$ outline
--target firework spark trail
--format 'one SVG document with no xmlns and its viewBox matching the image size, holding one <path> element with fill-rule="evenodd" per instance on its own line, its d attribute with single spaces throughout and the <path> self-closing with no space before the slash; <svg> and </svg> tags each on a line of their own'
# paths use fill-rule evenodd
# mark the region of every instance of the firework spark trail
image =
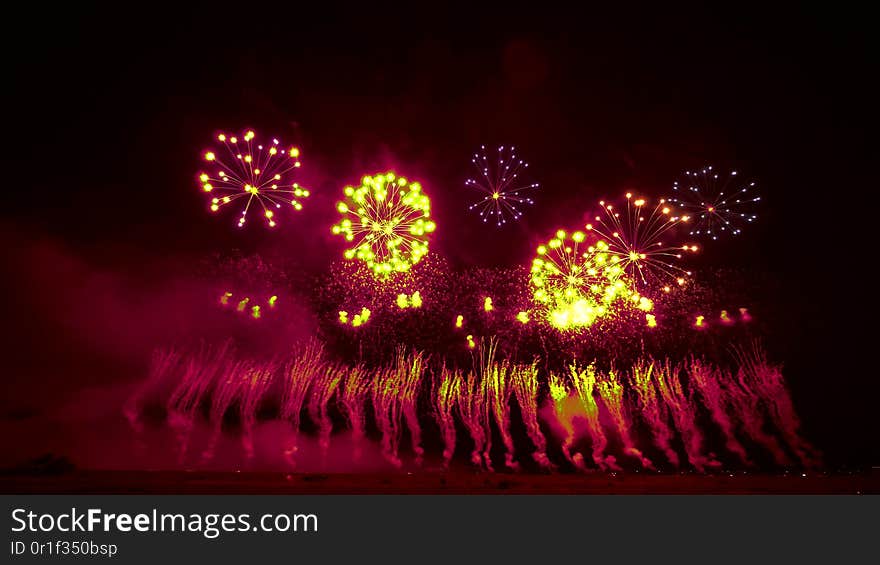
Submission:
<svg viewBox="0 0 880 565">
<path fill-rule="evenodd" d="M 697 427 L 695 405 L 692 394 L 686 393 L 680 379 L 680 367 L 667 361 L 659 365 L 655 373 L 657 385 L 661 396 L 669 408 L 674 423 L 680 434 L 690 464 L 699 472 L 704 472 L 706 467 L 719 467 L 720 463 L 709 456 L 703 455 L 703 440 L 701 432 Z"/>
<path fill-rule="evenodd" d="M 243 430 L 242 443 L 247 459 L 252 460 L 255 454 L 254 445 L 254 430 L 256 423 L 256 418 L 260 403 L 277 373 L 277 363 L 270 362 L 251 367 L 244 375 L 243 389 L 240 401 L 240 414 Z"/>
<path fill-rule="evenodd" d="M 199 406 L 208 393 L 217 375 L 221 375 L 228 362 L 230 346 L 230 342 L 224 342 L 218 349 L 203 346 L 199 353 L 191 357 L 186 364 L 183 376 L 177 387 L 172 391 L 166 404 L 169 423 L 177 436 L 179 456 L 179 462 L 183 464 L 189 446 L 189 442 Z"/>
<path fill-rule="evenodd" d="M 585 470 L 583 456 L 579 453 L 572 454 L 571 449 L 575 441 L 575 436 L 573 424 L 571 419 L 565 412 L 565 403 L 569 398 L 570 392 L 564 378 L 559 376 L 554 373 L 549 373 L 549 380 L 550 396 L 553 403 L 557 420 L 565 432 L 565 436 L 562 441 L 561 449 L 563 454 L 568 461 L 578 469 Z"/>
<path fill-rule="evenodd" d="M 739 375 L 741 380 L 746 380 L 752 383 L 752 390 L 756 391 L 760 403 L 765 406 L 771 420 L 801 464 L 808 468 L 820 464 L 818 452 L 799 435 L 800 422 L 793 407 L 790 395 L 786 387 L 779 367 L 769 364 L 765 352 L 756 344 L 749 350 L 737 350 L 741 368 Z"/>
<path fill-rule="evenodd" d="M 723 432 L 726 442 L 726 448 L 738 457 L 741 462 L 747 465 L 752 464 L 748 457 L 744 447 L 736 437 L 734 425 L 730 418 L 727 408 L 731 402 L 727 399 L 727 393 L 722 383 L 729 383 L 731 378 L 726 372 L 709 366 L 699 360 L 691 359 L 689 366 L 689 381 L 696 387 L 703 399 L 705 404 L 709 411 L 713 420 Z"/>
<path fill-rule="evenodd" d="M 757 393 L 750 388 L 741 366 L 737 371 L 735 376 L 726 388 L 729 405 L 743 431 L 750 440 L 768 450 L 772 455 L 776 464 L 782 466 L 789 466 L 791 461 L 776 438 L 765 431 L 765 418 L 756 405 Z"/>
<path fill-rule="evenodd" d="M 436 420 L 444 443 L 443 460 L 443 466 L 447 469 L 454 454 L 456 443 L 456 429 L 454 419 L 455 402 L 460 393 L 457 387 L 461 386 L 462 378 L 460 371 L 453 371 L 444 366 L 435 380 L 434 389 L 432 396 L 435 420 Z"/>
<path fill-rule="evenodd" d="M 202 464 L 213 459 L 216 446 L 222 434 L 222 426 L 224 417 L 230 406 L 238 400 L 247 387 L 251 373 L 255 368 L 253 364 L 243 361 L 229 361 L 219 372 L 211 393 L 211 403 L 209 415 L 209 420 L 212 430 L 206 447 L 203 451 L 201 457 Z"/>
<path fill-rule="evenodd" d="M 392 367 L 377 370 L 373 379 L 371 393 L 376 423 L 382 433 L 382 451 L 387 460 L 397 467 L 403 465 L 399 455 L 399 447 L 401 432 L 401 418 L 408 428 L 416 464 L 421 464 L 424 451 L 421 445 L 421 429 L 418 419 L 417 404 L 419 387 L 424 371 L 424 356 L 420 353 L 407 354 L 401 346 L 397 353 L 396 364 Z"/>
<path fill-rule="evenodd" d="M 369 379 L 364 368 L 360 366 L 348 369 L 343 385 L 339 387 L 339 397 L 342 409 L 346 412 L 351 428 L 354 447 L 353 458 L 357 462 L 361 457 L 363 441 L 366 435 L 366 396 L 369 390 Z"/>
<path fill-rule="evenodd" d="M 479 377 L 472 372 L 468 372 L 466 376 L 457 373 L 458 381 L 455 387 L 458 395 L 455 401 L 461 419 L 468 430 L 474 443 L 474 447 L 471 454 L 471 461 L 475 466 L 482 467 L 489 471 L 493 471 L 490 455 L 491 441 L 490 435 L 491 431 L 484 427 L 487 420 L 487 400 L 485 396 L 485 389 L 481 385 Z"/>
<path fill-rule="evenodd" d="M 398 372 L 401 385 L 400 398 L 402 412 L 410 434 L 411 447 L 416 457 L 415 461 L 417 465 L 421 464 L 424 451 L 421 445 L 421 429 L 418 419 L 418 408 L 417 404 L 419 387 L 424 371 L 425 359 L 421 352 L 407 356 L 402 346 L 398 354 Z"/>
<path fill-rule="evenodd" d="M 549 469 L 553 467 L 546 453 L 546 439 L 540 428 L 537 415 L 538 395 L 538 378 L 537 361 L 529 365 L 517 366 L 511 374 L 511 387 L 518 403 L 527 434 L 536 448 L 532 457 L 542 468 Z"/>
<path fill-rule="evenodd" d="M 326 364 L 323 371 L 317 373 L 311 385 L 307 408 L 310 418 L 318 426 L 319 444 L 322 458 L 326 459 L 333 427 L 328 410 L 328 404 L 336 392 L 345 371 L 342 367 L 331 364 Z"/>
<path fill-rule="evenodd" d="M 144 427 L 141 417 L 146 398 L 159 384 L 174 376 L 178 376 L 183 364 L 183 356 L 173 348 L 161 348 L 153 351 L 148 376 L 144 383 L 138 387 L 124 405 L 123 414 L 137 436 L 143 433 Z"/>
<path fill-rule="evenodd" d="M 643 418 L 651 430 L 655 444 L 664 454 L 669 462 L 677 468 L 681 465 L 678 455 L 670 445 L 674 435 L 668 424 L 668 410 L 665 405 L 660 402 L 654 382 L 654 362 L 639 361 L 632 367 L 632 383 L 635 389 L 640 412 Z"/>
<path fill-rule="evenodd" d="M 284 448 L 284 454 L 290 464 L 295 465 L 295 455 L 298 450 L 298 437 L 300 429 L 302 409 L 312 380 L 326 368 L 323 359 L 323 347 L 315 341 L 309 341 L 298 354 L 294 355 L 284 368 L 281 413 L 282 419 L 290 424 L 291 435 Z"/>
<path fill-rule="evenodd" d="M 505 450 L 505 464 L 509 469 L 518 470 L 519 466 L 515 459 L 514 443 L 510 430 L 510 399 L 512 392 L 509 381 L 509 376 L 512 369 L 509 362 L 505 360 L 499 363 L 493 361 L 494 353 L 494 342 L 485 363 L 482 368 L 484 395 L 487 400 L 487 411 L 492 413 L 500 433 Z M 487 434 L 492 432 L 488 417 L 486 423 Z"/>
<path fill-rule="evenodd" d="M 400 429 L 399 372 L 396 367 L 375 370 L 371 391 L 374 415 L 376 424 L 382 434 L 381 444 L 383 456 L 393 465 L 398 468 L 402 466 L 402 462 L 398 456 Z"/>
<path fill-rule="evenodd" d="M 592 452 L 592 459 L 601 470 L 621 470 L 613 455 L 605 455 L 605 450 L 608 442 L 601 425 L 599 417 L 599 409 L 594 397 L 594 390 L 597 380 L 595 366 L 589 365 L 583 369 L 572 363 L 569 367 L 569 373 L 576 392 L 584 411 L 583 415 L 587 425 L 588 432 L 591 436 Z"/>
<path fill-rule="evenodd" d="M 423 382 L 428 360 L 421 354 L 398 349 L 395 363 L 375 370 L 326 362 L 321 346 L 313 341 L 294 353 L 280 371 L 280 361 L 260 363 L 235 359 L 228 342 L 216 348 L 204 347 L 187 357 L 173 350 L 156 351 L 148 379 L 127 403 L 126 414 L 137 431 L 149 391 L 161 389 L 169 397 L 165 404 L 169 424 L 176 434 L 181 464 L 185 461 L 196 419 L 206 405 L 211 433 L 207 448 L 202 453 L 202 463 L 212 459 L 229 408 L 236 406 L 242 422 L 242 444 L 248 460 L 254 457 L 253 433 L 262 400 L 275 388 L 281 392 L 280 417 L 291 426 L 293 439 L 285 439 L 286 456 L 295 453 L 304 409 L 317 426 L 321 449 L 326 454 L 333 428 L 329 412 L 334 396 L 352 426 L 356 459 L 365 434 L 370 394 L 376 425 L 382 434 L 382 454 L 400 468 L 399 446 L 406 425 L 417 462 L 423 455 L 417 400 L 425 385 L 444 444 L 444 465 L 449 466 L 456 448 L 456 412 L 473 440 L 471 459 L 475 465 L 492 471 L 491 450 L 493 419 L 505 449 L 505 464 L 516 469 L 515 448 L 511 433 L 511 396 L 515 395 L 528 437 L 535 445 L 533 457 L 542 467 L 553 468 L 546 454 L 547 445 L 538 420 L 539 380 L 537 364 L 519 365 L 497 358 L 494 340 L 483 347 L 473 370 L 465 372 L 441 366 L 430 383 Z M 725 438 L 728 451 L 749 462 L 739 436 L 768 449 L 779 465 L 791 465 L 787 449 L 806 467 L 819 463 L 819 455 L 799 434 L 799 423 L 779 368 L 769 364 L 763 351 L 755 348 L 737 351 L 738 369 L 732 372 L 692 359 L 684 365 L 644 358 L 634 365 L 628 383 L 634 390 L 635 407 L 652 433 L 654 443 L 676 467 L 681 463 L 671 444 L 680 436 L 690 464 L 700 472 L 718 465 L 713 456 L 704 454 L 704 433 L 698 428 L 697 413 L 703 405 Z M 607 454 L 607 431 L 602 428 L 598 395 L 612 425 L 619 431 L 624 454 L 638 458 L 645 468 L 652 466 L 634 443 L 631 433 L 633 422 L 620 373 L 598 373 L 592 365 L 582 368 L 572 364 L 567 375 L 548 374 L 550 397 L 562 432 L 562 453 L 576 468 L 585 469 L 583 455 L 573 450 L 580 428 L 574 420 L 583 418 L 591 441 L 593 461 L 602 469 L 617 469 L 613 455 Z M 180 379 L 175 387 L 167 386 L 169 379 Z"/>
<path fill-rule="evenodd" d="M 596 388 L 616 427 L 624 448 L 624 453 L 638 459 L 643 468 L 654 470 L 654 466 L 633 443 L 630 432 L 631 427 L 624 402 L 624 392 L 619 373 L 613 370 L 603 374 L 602 378 L 596 382 Z"/>
<path fill-rule="evenodd" d="M 479 364 L 479 372 L 486 413 L 484 422 L 487 438 L 491 436 L 491 419 L 494 418 L 505 447 L 505 463 L 507 467 L 515 470 L 519 467 L 514 458 L 515 453 L 513 440 L 510 431 L 510 398 L 512 391 L 509 384 L 509 375 L 511 368 L 509 361 L 505 360 L 499 363 L 495 359 L 497 348 L 497 338 L 492 338 L 487 341 L 481 342 Z M 486 454 L 491 446 L 487 440 Z"/>
</svg>

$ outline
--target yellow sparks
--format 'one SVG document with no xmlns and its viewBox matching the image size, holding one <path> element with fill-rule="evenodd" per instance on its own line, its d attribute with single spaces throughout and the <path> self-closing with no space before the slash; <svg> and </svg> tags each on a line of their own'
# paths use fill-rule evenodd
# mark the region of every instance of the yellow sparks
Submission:
<svg viewBox="0 0 880 565">
<path fill-rule="evenodd" d="M 378 175 L 363 177 L 361 185 L 357 188 L 349 186 L 344 189 L 345 201 L 337 203 L 337 211 L 344 217 L 330 229 L 333 234 L 341 236 L 352 245 L 344 251 L 344 258 L 363 260 L 376 275 L 385 276 L 395 272 L 407 271 L 428 253 L 428 236 L 437 228 L 430 216 L 430 200 L 422 191 L 419 183 L 408 181 L 391 173 Z"/>
<path fill-rule="evenodd" d="M 199 173 L 198 178 L 203 191 L 209 193 L 219 192 L 221 196 L 210 200 L 210 210 L 217 213 L 222 207 L 235 203 L 241 203 L 238 227 L 244 227 L 252 207 L 258 207 L 268 227 L 276 227 L 278 210 L 287 205 L 296 210 L 302 210 L 302 200 L 309 196 L 310 192 L 291 180 L 291 171 L 299 167 L 298 153 L 289 155 L 280 154 L 275 147 L 277 140 L 272 140 L 273 145 L 266 147 L 256 139 L 254 131 L 247 131 L 243 137 L 246 148 L 237 145 L 239 139 L 220 134 L 216 137 L 226 151 L 207 151 L 204 158 L 216 168 Z M 239 153 L 240 148 L 247 150 Z"/>
<path fill-rule="evenodd" d="M 609 246 L 604 240 L 597 240 L 591 245 L 587 244 L 587 233 L 579 231 L 569 233 L 564 230 L 558 230 L 554 238 L 537 248 L 537 254 L 532 263 L 530 283 L 533 297 L 545 320 L 556 328 L 566 330 L 591 326 L 597 319 L 613 312 L 618 300 L 627 296 L 637 296 L 622 277 L 624 273 L 609 251 Z M 635 303 L 640 304 L 637 297 Z"/>
</svg>

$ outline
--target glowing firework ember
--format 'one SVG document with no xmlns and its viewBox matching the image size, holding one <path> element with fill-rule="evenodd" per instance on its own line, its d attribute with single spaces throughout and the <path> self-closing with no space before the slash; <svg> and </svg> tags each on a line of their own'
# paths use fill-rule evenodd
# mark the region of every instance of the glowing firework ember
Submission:
<svg viewBox="0 0 880 565">
<path fill-rule="evenodd" d="M 482 197 L 479 201 L 470 206 L 470 210 L 477 210 L 485 223 L 493 219 L 498 227 L 510 220 L 519 219 L 522 215 L 521 206 L 534 204 L 533 200 L 525 195 L 529 192 L 539 187 L 538 183 L 527 184 L 520 180 L 520 176 L 528 167 L 528 163 L 517 158 L 515 148 L 502 146 L 498 148 L 497 159 L 490 161 L 486 154 L 485 146 L 481 146 L 480 153 L 474 155 L 472 161 L 481 175 L 476 179 L 468 179 L 465 185 L 479 191 Z"/>
<path fill-rule="evenodd" d="M 430 199 L 422 191 L 420 184 L 416 182 L 410 183 L 405 178 L 389 173 L 363 177 L 361 185 L 356 188 L 349 186 L 344 189 L 345 201 L 337 203 L 337 209 L 344 218 L 331 229 L 334 234 L 341 235 L 353 245 L 343 253 L 346 258 L 363 260 L 376 275 L 407 271 L 428 253 L 428 236 L 437 226 L 430 218 Z"/>
<path fill-rule="evenodd" d="M 762 199 L 755 192 L 755 181 L 741 182 L 735 170 L 726 175 L 721 175 L 710 166 L 696 172 L 685 171 L 685 178 L 682 182 L 676 181 L 673 185 L 674 197 L 669 200 L 693 216 L 690 235 L 708 237 L 716 241 L 719 236 L 740 234 L 742 226 L 757 220 L 757 215 L 752 212 L 752 207 Z"/>
<path fill-rule="evenodd" d="M 691 273 L 674 264 L 687 252 L 697 252 L 697 247 L 693 245 L 673 245 L 663 240 L 672 236 L 670 232 L 677 224 L 689 222 L 689 216 L 676 216 L 663 198 L 652 208 L 645 199 L 627 193 L 623 211 L 607 201 L 600 201 L 602 213 L 594 217 L 595 223 L 587 223 L 586 229 L 594 232 L 601 238 L 607 241 L 610 260 L 618 266 L 638 284 L 673 281 L 682 286 Z"/>
<path fill-rule="evenodd" d="M 203 154 L 208 166 L 207 172 L 199 173 L 199 182 L 203 191 L 212 195 L 210 209 L 215 212 L 224 207 L 236 203 L 243 204 L 237 226 L 244 227 L 250 208 L 258 206 L 269 227 L 276 227 L 276 212 L 285 206 L 298 211 L 302 209 L 302 199 L 309 197 L 309 192 L 291 179 L 291 172 L 301 166 L 299 159 L 300 152 L 297 147 L 283 147 L 277 138 L 265 144 L 255 141 L 255 132 L 249 130 L 240 138 L 221 133 L 216 137 L 225 149 L 209 150 Z"/>
<path fill-rule="evenodd" d="M 587 234 L 579 231 L 570 234 L 560 229 L 554 238 L 537 249 L 538 256 L 532 262 L 530 281 L 534 300 L 546 312 L 546 320 L 552 325 L 560 329 L 570 329 L 592 325 L 595 320 L 610 313 L 616 301 L 622 298 L 632 298 L 640 308 L 647 311 L 653 307 L 652 302 L 634 292 L 628 284 L 621 266 L 610 251 L 609 245 L 600 239 L 592 244 L 586 244 Z"/>
</svg>

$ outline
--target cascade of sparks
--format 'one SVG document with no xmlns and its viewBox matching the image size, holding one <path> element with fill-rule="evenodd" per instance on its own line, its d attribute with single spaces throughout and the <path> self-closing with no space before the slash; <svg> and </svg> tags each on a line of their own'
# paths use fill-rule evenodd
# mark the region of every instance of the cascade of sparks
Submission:
<svg viewBox="0 0 880 565">
<path fill-rule="evenodd" d="M 344 190 L 345 200 L 337 203 L 337 210 L 342 216 L 340 222 L 332 227 L 332 233 L 343 236 L 351 245 L 344 253 L 345 258 L 362 260 L 377 275 L 385 276 L 395 272 L 404 272 L 420 261 L 428 252 L 428 235 L 436 230 L 436 225 L 430 216 L 430 199 L 422 191 L 420 184 L 416 182 L 410 183 L 403 177 L 397 177 L 391 172 L 372 176 L 364 176 L 360 187 L 347 186 Z"/>
<path fill-rule="evenodd" d="M 489 407 L 486 388 L 482 386 L 479 375 L 470 372 L 466 374 L 456 373 L 458 381 L 454 386 L 457 395 L 455 402 L 460 419 L 470 434 L 473 445 L 470 458 L 473 465 L 492 471 L 493 467 L 490 454 L 491 450 L 491 430 L 486 430 L 489 414 Z"/>
<path fill-rule="evenodd" d="M 668 408 L 674 424 L 680 435 L 689 463 L 701 473 L 708 467 L 719 467 L 720 463 L 714 459 L 712 454 L 705 454 L 703 448 L 703 436 L 697 425 L 696 405 L 693 401 L 693 390 L 685 389 L 680 376 L 680 367 L 674 365 L 668 361 L 658 364 L 654 367 L 655 379 L 658 392 Z"/>
<path fill-rule="evenodd" d="M 672 446 L 674 435 L 668 424 L 669 414 L 669 409 L 662 401 L 655 384 L 655 363 L 640 359 L 631 369 L 631 386 L 635 390 L 638 410 L 651 433 L 654 445 L 663 453 L 670 464 L 677 468 L 680 464 L 679 456 Z"/>
<path fill-rule="evenodd" d="M 725 400 L 726 394 L 722 384 L 730 381 L 729 374 L 721 374 L 721 370 L 696 359 L 691 359 L 688 373 L 690 381 L 703 398 L 704 404 L 708 410 L 713 420 L 719 427 L 724 435 L 728 451 L 735 454 L 741 462 L 747 465 L 751 464 L 745 449 L 735 435 L 735 426 L 728 412 Z"/>
<path fill-rule="evenodd" d="M 510 401 L 513 390 L 511 385 L 512 375 L 515 369 L 507 360 L 496 362 L 497 339 L 491 339 L 487 342 L 481 343 L 480 352 L 480 370 L 482 383 L 487 404 L 487 415 L 485 423 L 485 429 L 490 430 L 489 413 L 494 416 L 495 423 L 500 433 L 505 450 L 505 465 L 509 468 L 515 470 L 520 467 L 515 461 L 514 441 L 510 431 L 511 421 L 511 412 Z"/>
<path fill-rule="evenodd" d="M 324 371 L 318 372 L 313 378 L 310 395 L 307 406 L 310 419 L 317 424 L 319 440 L 319 446 L 322 458 L 326 458 L 329 447 L 332 430 L 332 421 L 328 412 L 328 405 L 335 394 L 345 373 L 341 368 L 331 365 Z"/>
<path fill-rule="evenodd" d="M 737 235 L 741 233 L 742 226 L 757 220 L 757 215 L 752 212 L 753 206 L 762 199 L 755 193 L 755 181 L 740 181 L 736 171 L 732 171 L 722 179 L 711 165 L 697 172 L 686 171 L 684 181 L 674 181 L 673 188 L 675 195 L 668 200 L 691 215 L 693 220 L 689 234 L 693 236 L 703 236 L 716 240 L 723 235 Z"/>
<path fill-rule="evenodd" d="M 343 413 L 347 415 L 352 434 L 353 450 L 353 461 L 359 461 L 362 454 L 364 438 L 366 437 L 366 430 L 367 420 L 365 403 L 371 381 L 365 369 L 359 365 L 348 369 L 345 373 L 346 377 L 343 385 L 338 387 L 339 404 Z"/>
<path fill-rule="evenodd" d="M 417 415 L 417 393 L 424 371 L 424 358 L 419 352 L 408 356 L 401 347 L 397 353 L 396 365 L 376 372 L 373 379 L 372 398 L 373 413 L 378 427 L 382 434 L 382 454 L 394 467 L 400 467 L 402 462 L 399 456 L 399 449 L 402 433 L 402 423 L 406 423 L 413 452 L 416 456 L 416 463 L 420 465 L 423 452 L 421 445 L 421 429 Z"/>
<path fill-rule="evenodd" d="M 544 469 L 552 469 L 553 465 L 547 455 L 547 442 L 538 422 L 538 389 L 539 385 L 537 361 L 533 361 L 530 365 L 520 365 L 515 367 L 511 374 L 511 386 L 520 409 L 521 418 L 525 426 L 527 435 L 534 445 L 535 449 L 531 457 Z"/>
<path fill-rule="evenodd" d="M 326 369 L 326 365 L 323 357 L 323 346 L 313 341 L 308 343 L 293 357 L 285 364 L 282 371 L 283 390 L 280 414 L 282 420 L 289 422 L 291 433 L 284 447 L 284 456 L 292 466 L 295 465 L 296 455 L 299 449 L 299 437 L 302 411 L 311 383 L 311 379 Z"/>
<path fill-rule="evenodd" d="M 630 430 L 632 426 L 626 412 L 624 400 L 624 388 L 620 375 L 617 371 L 611 370 L 605 374 L 603 379 L 598 380 L 595 386 L 603 403 L 607 410 L 622 442 L 624 453 L 637 459 L 643 468 L 654 470 L 653 465 L 649 459 L 643 455 L 641 451 L 635 447 Z"/>
<path fill-rule="evenodd" d="M 577 468 L 583 470 L 584 466 L 583 457 L 580 453 L 571 453 L 577 439 L 573 423 L 573 419 L 567 412 L 568 401 L 571 393 L 566 382 L 565 378 L 550 372 L 548 382 L 550 397 L 554 410 L 557 423 L 561 426 L 564 434 L 561 445 L 561 450 L 567 461 Z"/>
<path fill-rule="evenodd" d="M 652 208 L 645 199 L 626 192 L 626 202 L 622 210 L 607 201 L 600 201 L 602 212 L 594 217 L 594 223 L 588 223 L 585 228 L 607 242 L 610 261 L 620 267 L 637 284 L 666 283 L 673 279 L 680 286 L 691 273 L 675 264 L 685 252 L 697 252 L 696 245 L 672 245 L 663 241 L 671 236 L 670 230 L 679 224 L 689 222 L 689 216 L 675 216 L 666 201 L 662 199 Z"/>
<path fill-rule="evenodd" d="M 451 369 L 444 363 L 431 369 L 424 354 L 398 349 L 395 361 L 377 367 L 351 366 L 325 358 L 321 345 L 313 341 L 295 349 L 289 359 L 261 360 L 238 358 L 227 344 L 188 353 L 173 349 L 156 353 L 148 380 L 126 404 L 125 414 L 137 431 L 142 432 L 151 397 L 164 404 L 168 422 L 177 435 L 181 464 L 186 461 L 199 419 L 205 417 L 210 428 L 198 461 L 205 463 L 215 458 L 226 417 L 235 410 L 242 423 L 241 444 L 248 460 L 255 458 L 261 407 L 274 395 L 280 393 L 278 419 L 289 423 L 292 434 L 280 447 L 291 465 L 309 462 L 309 447 L 297 439 L 309 427 L 317 434 L 321 465 L 325 466 L 330 442 L 342 425 L 351 429 L 355 460 L 363 449 L 370 418 L 381 435 L 381 452 L 395 468 L 404 465 L 400 445 L 405 436 L 410 440 L 409 454 L 418 466 L 423 457 L 422 431 L 432 417 L 443 438 L 443 466 L 449 466 L 458 447 L 469 449 L 471 464 L 491 471 L 493 455 L 503 455 L 505 465 L 516 470 L 522 459 L 513 429 L 520 424 L 536 450 L 530 455 L 542 468 L 552 469 L 539 416 L 560 433 L 561 454 L 574 468 L 617 470 L 617 453 L 633 457 L 643 469 L 655 468 L 642 454 L 641 440 L 652 440 L 655 447 L 673 467 L 687 466 L 701 472 L 718 467 L 722 461 L 708 445 L 714 434 L 724 441 L 729 455 L 749 465 L 747 447 L 764 448 L 780 466 L 821 464 L 821 454 L 801 436 L 799 421 L 778 366 L 771 364 L 759 346 L 737 350 L 737 366 L 730 368 L 693 360 L 678 363 L 644 356 L 622 372 L 601 370 L 572 361 L 563 373 L 539 370 L 536 361 L 524 366 L 496 356 L 495 341 L 482 342 L 472 370 Z M 419 410 L 421 399 L 434 408 L 429 414 Z M 470 438 L 461 442 L 456 429 L 465 429 Z M 538 406 L 548 400 L 550 409 L 539 415 Z M 492 449 L 493 436 L 500 439 L 502 450 Z M 635 428 L 644 428 L 647 438 L 633 432 Z M 585 462 L 585 447 L 593 455 Z M 609 440 L 612 434 L 619 435 L 619 442 Z M 512 410 L 514 396 L 520 409 Z M 713 421 L 717 430 L 704 427 Z M 709 418 L 699 416 L 705 408 Z"/>
<path fill-rule="evenodd" d="M 199 173 L 198 178 L 203 191 L 212 195 L 210 209 L 215 212 L 228 205 L 236 203 L 243 203 L 237 227 L 244 227 L 251 208 L 258 206 L 269 227 L 276 227 L 276 211 L 286 206 L 297 211 L 302 210 L 302 199 L 307 198 L 310 192 L 291 180 L 291 172 L 300 167 L 300 150 L 295 147 L 284 148 L 277 138 L 265 144 L 255 141 L 256 134 L 250 129 L 240 138 L 221 133 L 216 137 L 225 149 L 207 150 L 204 155 L 208 170 Z"/>
<path fill-rule="evenodd" d="M 199 408 L 210 391 L 214 382 L 223 378 L 227 378 L 229 362 L 227 355 L 230 343 L 226 342 L 216 351 L 204 347 L 196 354 L 184 359 L 178 364 L 183 370 L 185 377 L 179 381 L 170 394 L 165 406 L 168 413 L 169 425 L 174 429 L 178 443 L 178 460 L 182 463 L 186 458 L 194 424 Z"/>
<path fill-rule="evenodd" d="M 455 451 L 456 439 L 457 438 L 454 415 L 455 403 L 460 394 L 459 390 L 462 380 L 461 371 L 453 371 L 443 365 L 432 394 L 434 412 L 434 416 L 439 426 L 444 445 L 443 456 L 443 468 L 448 468 Z"/>
<path fill-rule="evenodd" d="M 272 363 L 258 365 L 246 374 L 243 390 L 239 403 L 239 414 L 241 418 L 243 431 L 242 442 L 248 461 L 254 459 L 255 453 L 254 430 L 257 424 L 257 410 L 264 396 L 269 390 L 276 368 Z"/>
<path fill-rule="evenodd" d="M 247 389 L 248 374 L 256 369 L 253 364 L 245 360 L 235 360 L 227 363 L 223 370 L 222 377 L 216 382 L 212 394 L 208 419 L 212 428 L 207 445 L 202 454 L 202 461 L 206 462 L 213 458 L 217 444 L 221 436 L 223 418 L 226 412 Z"/>
<path fill-rule="evenodd" d="M 593 461 L 602 470 L 620 470 L 613 455 L 605 455 L 605 450 L 608 444 L 607 438 L 602 428 L 599 418 L 599 409 L 595 399 L 594 391 L 597 380 L 597 374 L 594 366 L 580 367 L 575 362 L 569 365 L 569 376 L 579 400 L 583 411 L 581 415 L 587 426 L 587 431 L 591 440 Z"/>
<path fill-rule="evenodd" d="M 480 192 L 481 199 L 470 206 L 469 210 L 477 210 L 484 222 L 493 219 L 499 228 L 509 220 L 518 220 L 522 215 L 521 206 L 534 204 L 533 200 L 525 194 L 540 187 L 538 183 L 524 184 L 519 178 L 529 164 L 517 158 L 515 148 L 502 146 L 498 148 L 497 160 L 491 161 L 487 158 L 485 146 L 481 146 L 480 153 L 473 156 L 472 162 L 480 173 L 480 177 L 467 179 L 465 185 Z"/>
</svg>

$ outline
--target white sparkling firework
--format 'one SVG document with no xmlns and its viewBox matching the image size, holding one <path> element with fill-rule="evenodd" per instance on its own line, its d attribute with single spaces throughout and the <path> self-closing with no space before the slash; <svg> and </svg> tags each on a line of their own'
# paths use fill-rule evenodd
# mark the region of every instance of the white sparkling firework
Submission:
<svg viewBox="0 0 880 565">
<path fill-rule="evenodd" d="M 243 204 L 237 227 L 243 227 L 252 206 L 259 206 L 261 214 L 269 227 L 276 227 L 276 211 L 284 206 L 298 211 L 302 209 L 302 201 L 310 192 L 291 180 L 291 172 L 300 167 L 300 150 L 295 147 L 283 148 L 278 139 L 273 139 L 264 145 L 255 141 L 256 134 L 249 129 L 241 138 L 220 133 L 216 138 L 226 149 L 205 151 L 203 156 L 209 170 L 199 173 L 199 181 L 203 191 L 212 195 L 210 206 L 212 212 L 235 203 Z"/>
<path fill-rule="evenodd" d="M 487 157 L 485 146 L 481 146 L 479 153 L 473 155 L 472 162 L 480 173 L 480 177 L 468 179 L 465 185 L 480 192 L 481 196 L 480 200 L 471 205 L 469 209 L 478 211 L 484 222 L 494 221 L 498 227 L 510 220 L 519 219 L 522 215 L 521 207 L 534 204 L 533 200 L 527 196 L 528 192 L 539 188 L 539 183 L 524 184 L 520 177 L 528 167 L 527 163 L 517 157 L 515 147 L 499 146 L 497 153 L 497 159 L 491 160 Z"/>
<path fill-rule="evenodd" d="M 673 183 L 673 196 L 669 200 L 684 212 L 692 216 L 690 235 L 709 238 L 715 240 L 726 235 L 732 236 L 740 234 L 743 226 L 756 220 L 758 216 L 752 211 L 755 204 L 762 199 L 756 194 L 755 181 L 742 182 L 739 178 L 735 170 L 726 175 L 719 173 L 710 166 L 697 172 L 686 171 L 684 180 Z"/>
</svg>

